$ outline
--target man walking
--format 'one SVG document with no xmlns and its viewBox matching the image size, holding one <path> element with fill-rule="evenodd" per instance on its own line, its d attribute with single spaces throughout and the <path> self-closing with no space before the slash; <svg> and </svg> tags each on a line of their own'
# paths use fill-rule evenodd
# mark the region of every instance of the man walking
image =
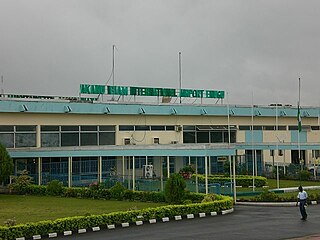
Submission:
<svg viewBox="0 0 320 240">
<path fill-rule="evenodd" d="M 297 207 L 299 201 L 299 206 L 300 212 L 302 217 L 301 220 L 305 220 L 307 219 L 307 215 L 305 207 L 307 204 L 307 200 L 308 196 L 307 192 L 303 190 L 302 186 L 299 186 L 299 192 L 297 196 L 297 201 L 296 205 Z"/>
</svg>

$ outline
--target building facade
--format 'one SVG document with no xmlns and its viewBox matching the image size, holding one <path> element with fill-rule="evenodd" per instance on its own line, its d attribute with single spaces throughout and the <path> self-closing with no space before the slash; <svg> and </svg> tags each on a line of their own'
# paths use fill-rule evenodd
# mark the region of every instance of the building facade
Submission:
<svg viewBox="0 0 320 240">
<path fill-rule="evenodd" d="M 316 164 L 320 153 L 319 107 L 301 107 L 302 130 L 298 132 L 297 107 L 277 104 L 270 106 L 247 106 L 215 104 L 142 103 L 118 101 L 91 101 L 90 99 L 34 96 L 26 95 L 2 95 L 0 102 L 0 143 L 6 147 L 14 162 L 16 175 L 26 168 L 38 184 L 45 184 L 52 179 L 58 179 L 69 186 L 86 185 L 94 181 L 103 181 L 111 176 L 119 176 L 131 182 L 130 186 L 136 190 L 135 179 L 148 178 L 164 178 L 189 164 L 194 165 L 198 173 L 209 174 L 223 173 L 228 165 L 234 160 L 239 164 L 244 162 L 247 173 L 260 174 L 266 164 L 273 165 L 277 164 L 286 165 L 291 163 L 307 165 Z"/>
</svg>

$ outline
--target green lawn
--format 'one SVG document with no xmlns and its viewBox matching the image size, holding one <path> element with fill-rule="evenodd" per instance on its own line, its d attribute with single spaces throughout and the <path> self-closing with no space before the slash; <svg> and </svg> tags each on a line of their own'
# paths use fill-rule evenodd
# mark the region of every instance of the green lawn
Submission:
<svg viewBox="0 0 320 240">
<path fill-rule="evenodd" d="M 280 179 L 279 183 L 279 187 L 281 188 L 296 187 L 298 192 L 298 188 L 300 184 L 303 186 L 320 186 L 320 181 L 301 181 L 301 182 L 298 180 L 282 180 Z M 268 188 L 255 188 L 256 191 L 261 191 L 265 189 L 276 189 L 277 187 L 277 180 L 275 179 L 267 179 L 267 184 Z M 237 188 L 237 192 L 251 192 L 254 190 L 251 188 Z"/>
<path fill-rule="evenodd" d="M 294 187 L 296 188 L 296 192 L 282 193 L 278 193 L 279 195 L 284 197 L 287 196 L 292 196 L 296 198 L 298 192 L 298 188 L 300 184 L 303 186 L 320 186 L 320 181 L 309 181 L 289 180 L 282 180 L 280 179 L 279 183 L 279 187 L 282 188 Z M 269 188 L 256 188 L 255 191 L 261 191 L 269 189 L 277 189 L 277 180 L 275 179 L 268 179 L 267 182 L 267 186 L 269 186 Z M 237 188 L 237 193 L 244 192 L 251 192 L 254 190 L 251 188 Z M 239 199 L 244 199 L 242 200 L 250 199 L 254 198 L 254 196 L 239 196 Z M 308 194 L 311 194 L 320 193 L 320 190 L 307 190 Z"/>
<path fill-rule="evenodd" d="M 320 181 L 301 181 L 301 182 L 298 180 L 282 180 L 280 179 L 279 183 L 279 187 L 282 188 L 292 187 L 296 187 L 298 188 L 300 184 L 303 186 L 320 186 Z M 268 186 L 272 189 L 277 188 L 277 180 L 275 179 L 268 179 L 267 182 L 268 182 Z"/>
<path fill-rule="evenodd" d="M 0 194 L 0 226 L 5 225 L 4 221 L 15 218 L 17 224 L 21 223 L 34 222 L 45 220 L 53 220 L 59 218 L 74 216 L 82 216 L 92 214 L 97 214 L 108 213 L 118 211 L 125 211 L 131 209 L 142 209 L 150 207 L 155 207 L 165 205 L 165 203 L 153 203 L 122 201 L 101 200 L 85 199 L 67 198 L 40 196 L 6 195 Z"/>
</svg>

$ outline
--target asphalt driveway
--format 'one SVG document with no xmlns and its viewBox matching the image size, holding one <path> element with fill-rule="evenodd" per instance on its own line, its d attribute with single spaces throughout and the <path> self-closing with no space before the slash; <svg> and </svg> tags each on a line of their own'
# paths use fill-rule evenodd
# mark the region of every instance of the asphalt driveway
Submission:
<svg viewBox="0 0 320 240">
<path fill-rule="evenodd" d="M 113 230 L 108 230 L 104 228 L 97 232 L 89 232 L 81 234 L 74 234 L 69 237 L 60 237 L 64 239 L 90 239 L 94 240 L 105 239 L 129 239 L 150 240 L 171 239 L 176 240 L 181 239 L 185 240 L 190 239 L 235 239 L 239 240 L 244 239 L 251 240 L 263 239 L 261 240 L 290 239 L 320 233 L 320 205 L 310 205 L 307 209 L 309 215 L 307 221 L 301 221 L 298 207 L 276 207 L 254 206 L 243 206 L 237 205 L 234 212 L 226 215 L 208 216 L 204 218 L 184 219 L 179 221 L 171 220 L 164 223 L 158 220 L 156 224 L 145 223 L 141 226 L 136 226 L 132 224 L 130 227 L 124 228 L 120 226 Z"/>
</svg>

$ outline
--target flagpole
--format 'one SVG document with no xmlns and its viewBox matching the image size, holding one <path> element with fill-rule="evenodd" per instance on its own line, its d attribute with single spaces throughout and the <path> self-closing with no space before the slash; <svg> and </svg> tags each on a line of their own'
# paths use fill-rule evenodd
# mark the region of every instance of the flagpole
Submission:
<svg viewBox="0 0 320 240">
<path fill-rule="evenodd" d="M 252 153 L 251 151 L 252 155 L 252 173 L 253 179 L 252 177 L 253 183 L 253 191 L 255 191 L 255 165 L 254 150 L 253 146 L 254 142 L 254 138 L 253 136 L 254 130 L 253 132 L 254 122 L 253 124 L 254 118 L 254 110 L 253 95 L 253 91 L 252 94 L 252 101 L 251 118 L 251 137 Z"/>
<path fill-rule="evenodd" d="M 301 155 L 300 138 L 301 125 L 301 121 L 300 104 L 300 91 L 301 87 L 300 78 L 299 76 L 299 84 L 298 101 L 298 159 L 299 157 L 300 170 L 302 170 L 301 167 L 302 169 L 301 162 Z"/>
</svg>

